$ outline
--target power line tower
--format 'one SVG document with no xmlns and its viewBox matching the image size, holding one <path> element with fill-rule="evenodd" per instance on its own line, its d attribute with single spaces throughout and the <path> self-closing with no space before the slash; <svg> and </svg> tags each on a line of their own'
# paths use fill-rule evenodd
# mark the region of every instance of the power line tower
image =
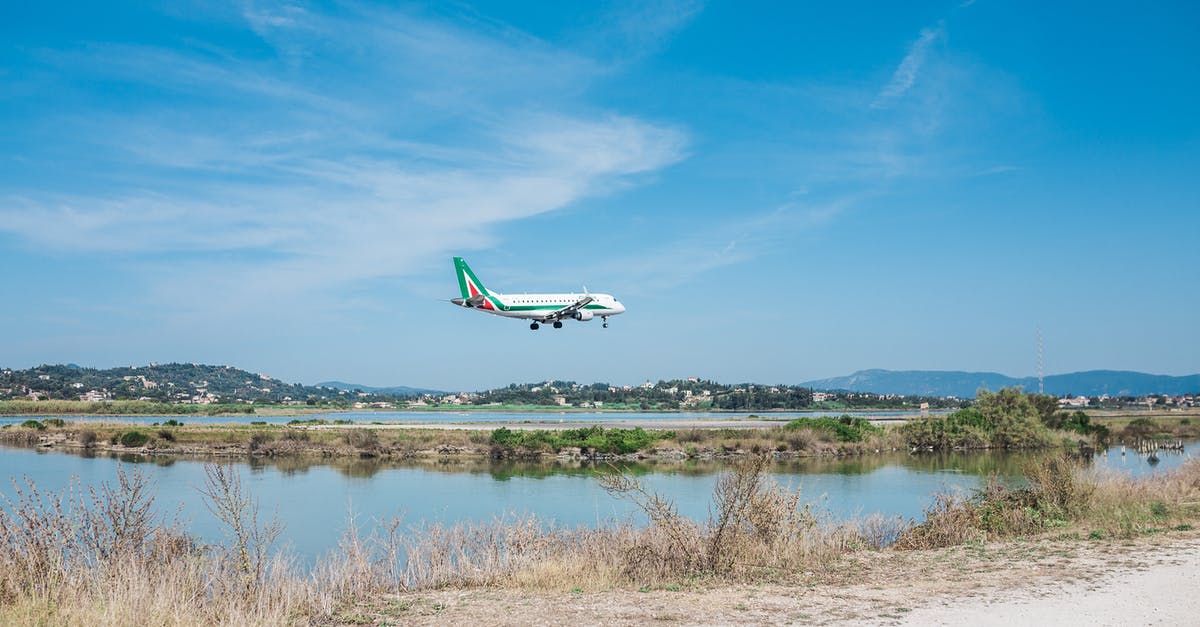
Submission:
<svg viewBox="0 0 1200 627">
<path fill-rule="evenodd" d="M 1039 325 L 1037 329 L 1037 352 L 1038 388 L 1039 394 L 1044 394 L 1043 348 L 1043 343 L 1042 332 Z"/>
</svg>

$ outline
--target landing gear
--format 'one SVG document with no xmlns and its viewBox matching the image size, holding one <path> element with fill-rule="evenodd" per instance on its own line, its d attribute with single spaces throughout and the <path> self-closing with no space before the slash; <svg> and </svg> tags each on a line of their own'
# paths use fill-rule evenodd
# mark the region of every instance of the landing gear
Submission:
<svg viewBox="0 0 1200 627">
<path fill-rule="evenodd" d="M 607 317 L 608 316 L 602 316 L 602 320 L 603 322 L 602 327 L 604 328 L 608 328 Z"/>
<path fill-rule="evenodd" d="M 530 325 L 530 329 L 533 330 L 538 330 L 540 326 L 537 322 L 532 322 Z"/>
<path fill-rule="evenodd" d="M 554 321 L 553 324 L 554 329 L 558 329 L 562 328 L 563 324 L 561 321 Z"/>
</svg>

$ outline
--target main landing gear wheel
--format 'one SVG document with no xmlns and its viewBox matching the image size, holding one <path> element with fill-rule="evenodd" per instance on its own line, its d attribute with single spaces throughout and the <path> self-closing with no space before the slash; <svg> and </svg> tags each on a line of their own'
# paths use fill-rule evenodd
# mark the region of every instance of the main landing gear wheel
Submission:
<svg viewBox="0 0 1200 627">
<path fill-rule="evenodd" d="M 561 321 L 556 321 L 552 324 L 555 329 L 559 329 L 562 328 L 563 324 Z"/>
<path fill-rule="evenodd" d="M 538 330 L 540 325 L 536 322 L 534 322 L 530 324 L 530 329 L 533 330 Z"/>
<path fill-rule="evenodd" d="M 607 316 L 603 317 L 602 318 L 603 323 L 602 326 L 604 328 L 608 328 Z"/>
</svg>

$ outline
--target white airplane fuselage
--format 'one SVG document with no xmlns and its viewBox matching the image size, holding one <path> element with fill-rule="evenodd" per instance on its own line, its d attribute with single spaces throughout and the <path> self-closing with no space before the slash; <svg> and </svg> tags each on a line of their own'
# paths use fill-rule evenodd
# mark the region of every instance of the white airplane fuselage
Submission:
<svg viewBox="0 0 1200 627">
<path fill-rule="evenodd" d="M 552 323 L 555 328 L 561 328 L 563 320 L 570 319 L 583 322 L 599 317 L 606 328 L 608 317 L 625 313 L 625 307 L 613 295 L 600 293 L 582 293 L 504 294 L 492 291 L 483 286 L 463 259 L 456 256 L 454 260 L 461 296 L 449 300 L 456 305 L 504 317 L 532 320 L 531 328 L 538 329 L 540 323 Z"/>
<path fill-rule="evenodd" d="M 573 293 L 543 294 L 503 294 L 489 292 L 491 307 L 464 305 L 465 306 L 504 317 L 540 320 L 550 313 L 575 304 L 588 295 L 594 300 L 579 310 L 572 318 L 578 320 L 617 315 L 625 311 L 624 306 L 611 295 L 598 293 L 580 294 Z"/>
</svg>

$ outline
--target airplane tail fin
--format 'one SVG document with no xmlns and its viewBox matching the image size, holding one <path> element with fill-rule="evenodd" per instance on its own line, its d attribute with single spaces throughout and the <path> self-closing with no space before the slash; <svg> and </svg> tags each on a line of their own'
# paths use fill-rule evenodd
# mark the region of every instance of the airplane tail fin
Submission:
<svg viewBox="0 0 1200 627">
<path fill-rule="evenodd" d="M 483 300 L 482 298 L 476 299 L 476 297 L 491 295 L 491 292 L 487 290 L 475 275 L 463 258 L 459 257 L 453 257 L 454 264 L 462 298 L 465 300 L 477 299 L 475 300 Z"/>
</svg>

